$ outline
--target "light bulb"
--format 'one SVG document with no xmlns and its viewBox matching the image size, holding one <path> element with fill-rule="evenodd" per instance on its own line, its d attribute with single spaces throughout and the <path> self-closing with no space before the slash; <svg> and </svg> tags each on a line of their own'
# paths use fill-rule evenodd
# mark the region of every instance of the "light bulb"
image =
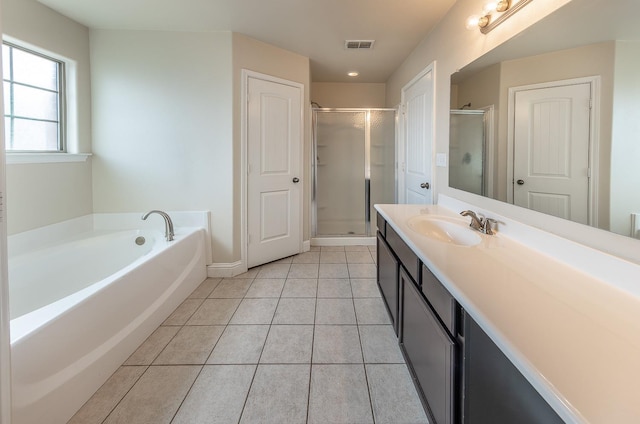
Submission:
<svg viewBox="0 0 640 424">
<path fill-rule="evenodd" d="M 477 29 L 481 16 L 477 15 L 473 15 L 468 17 L 465 23 L 466 28 L 470 30 Z"/>
<path fill-rule="evenodd" d="M 486 3 L 483 8 L 483 13 L 484 15 L 488 15 L 496 11 L 498 6 L 498 2 L 496 1 L 493 1 Z"/>
</svg>

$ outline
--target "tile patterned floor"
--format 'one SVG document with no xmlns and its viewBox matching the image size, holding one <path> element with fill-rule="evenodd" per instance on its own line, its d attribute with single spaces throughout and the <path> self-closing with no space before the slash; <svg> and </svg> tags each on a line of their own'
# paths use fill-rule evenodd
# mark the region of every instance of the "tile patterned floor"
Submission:
<svg viewBox="0 0 640 424">
<path fill-rule="evenodd" d="M 426 418 L 400 351 L 376 283 L 375 248 L 363 246 L 313 248 L 308 252 L 255 268 L 233 279 L 206 279 L 127 360 L 93 396 L 71 420 L 71 424 L 112 423 L 185 423 L 278 423 L 427 423 Z"/>
</svg>

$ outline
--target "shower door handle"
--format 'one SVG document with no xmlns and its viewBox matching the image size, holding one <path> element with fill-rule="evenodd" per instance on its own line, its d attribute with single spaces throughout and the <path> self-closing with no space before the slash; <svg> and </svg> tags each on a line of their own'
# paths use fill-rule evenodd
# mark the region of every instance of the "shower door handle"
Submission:
<svg viewBox="0 0 640 424">
<path fill-rule="evenodd" d="M 427 182 L 423 183 L 422 184 L 421 182 L 420 187 L 424 189 L 428 189 L 430 188 L 430 184 Z"/>
<path fill-rule="evenodd" d="M 370 222 L 370 205 L 371 201 L 370 194 L 370 180 L 369 178 L 365 178 L 365 225 L 367 224 L 366 223 Z"/>
<path fill-rule="evenodd" d="M 300 181 L 298 177 L 294 177 L 292 181 L 294 182 L 292 183 L 298 183 Z"/>
</svg>

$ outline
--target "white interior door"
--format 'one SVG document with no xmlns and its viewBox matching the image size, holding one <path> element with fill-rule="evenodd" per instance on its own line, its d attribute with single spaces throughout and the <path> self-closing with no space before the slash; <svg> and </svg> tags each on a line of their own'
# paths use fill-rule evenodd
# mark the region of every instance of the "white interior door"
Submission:
<svg viewBox="0 0 640 424">
<path fill-rule="evenodd" d="M 302 90 L 300 85 L 261 79 L 249 76 L 248 81 L 247 132 L 247 169 L 248 173 L 247 202 L 248 238 L 247 266 L 251 267 L 299 253 L 302 247 L 302 227 L 301 223 L 302 207 L 301 157 L 302 141 Z"/>
<path fill-rule="evenodd" d="M 589 224 L 589 157 L 591 88 L 589 83 L 577 84 L 519 91 L 515 92 L 514 125 L 514 157 L 513 194 L 514 204 L 584 224 Z"/>
<path fill-rule="evenodd" d="M 421 204 L 433 204 L 431 185 L 432 181 L 432 152 L 433 134 L 434 86 L 433 70 L 430 66 L 426 71 L 404 88 L 402 92 L 402 108 L 404 129 L 403 134 L 403 152 L 400 169 L 401 177 L 399 181 L 400 203 Z"/>
</svg>

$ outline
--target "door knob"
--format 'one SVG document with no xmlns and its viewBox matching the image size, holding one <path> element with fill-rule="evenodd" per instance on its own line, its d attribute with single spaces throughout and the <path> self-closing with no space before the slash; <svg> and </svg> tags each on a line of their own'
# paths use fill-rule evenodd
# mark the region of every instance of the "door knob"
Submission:
<svg viewBox="0 0 640 424">
<path fill-rule="evenodd" d="M 520 185 L 524 185 L 524 180 L 520 179 L 518 181 L 517 179 L 517 184 Z"/>
<path fill-rule="evenodd" d="M 420 187 L 424 189 L 428 189 L 430 188 L 430 184 L 427 182 L 423 183 L 422 184 L 421 182 Z"/>
<path fill-rule="evenodd" d="M 292 181 L 294 182 L 292 183 L 298 183 L 300 181 L 298 177 L 294 177 Z"/>
</svg>

